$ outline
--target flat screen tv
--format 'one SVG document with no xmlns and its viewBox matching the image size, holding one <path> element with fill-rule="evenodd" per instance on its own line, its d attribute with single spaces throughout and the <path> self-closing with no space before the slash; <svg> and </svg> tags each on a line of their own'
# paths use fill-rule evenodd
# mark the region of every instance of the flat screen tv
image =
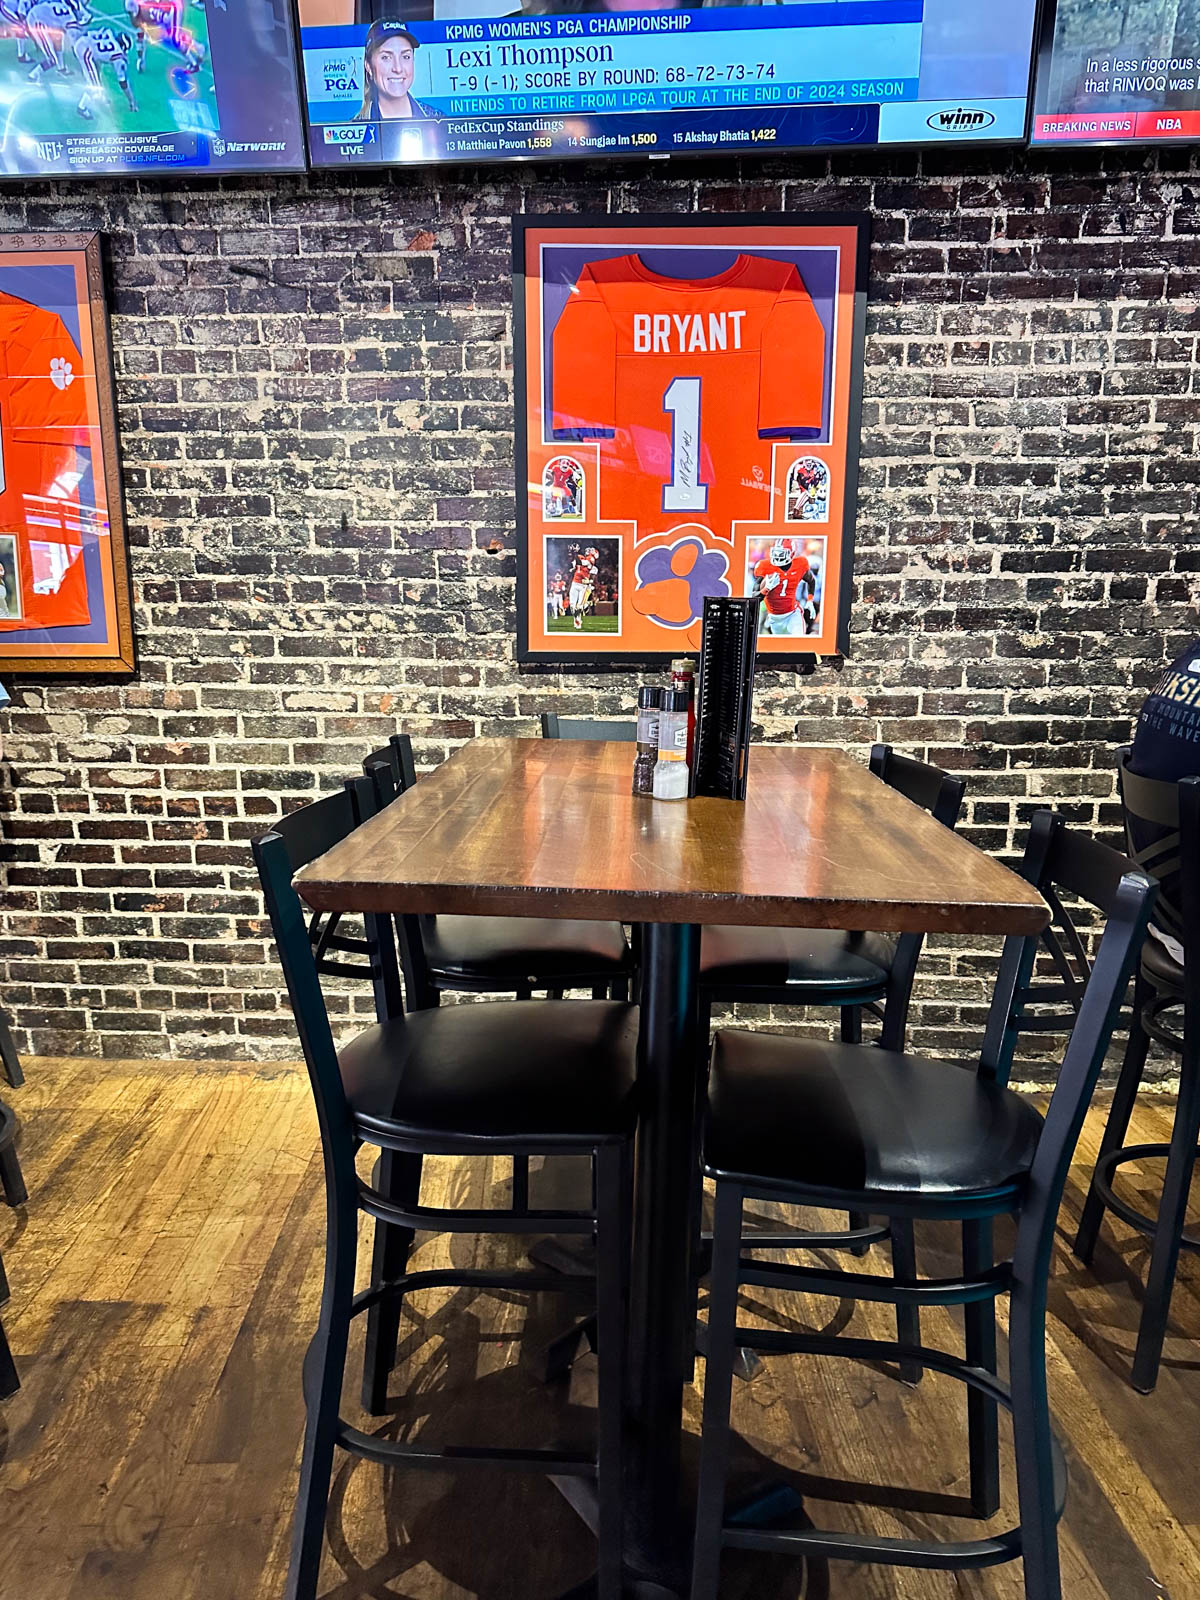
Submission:
<svg viewBox="0 0 1200 1600">
<path fill-rule="evenodd" d="M 1041 29 L 1031 138 L 1035 144 L 1200 142 L 1200 0 L 1045 0 Z"/>
<path fill-rule="evenodd" d="M 767 4 L 642 3 L 618 0 L 298 0 L 311 158 L 315 165 L 407 164 L 574 157 L 655 157 L 850 145 L 958 144 L 1025 140 L 1037 0 L 796 0 Z"/>
<path fill-rule="evenodd" d="M 299 106 L 294 28 L 290 0 L 0 0 L 0 176 L 28 174 L 100 175 L 200 171 L 216 174 L 305 169 L 304 138 Z"/>
</svg>

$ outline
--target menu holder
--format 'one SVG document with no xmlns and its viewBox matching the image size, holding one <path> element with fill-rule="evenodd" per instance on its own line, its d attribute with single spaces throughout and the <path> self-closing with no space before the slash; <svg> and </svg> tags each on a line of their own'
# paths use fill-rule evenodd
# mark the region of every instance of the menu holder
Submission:
<svg viewBox="0 0 1200 1600">
<path fill-rule="evenodd" d="M 756 663 L 759 597 L 708 597 L 704 600 L 698 698 L 690 794 L 744 801 L 746 791 L 754 675 Z"/>
</svg>

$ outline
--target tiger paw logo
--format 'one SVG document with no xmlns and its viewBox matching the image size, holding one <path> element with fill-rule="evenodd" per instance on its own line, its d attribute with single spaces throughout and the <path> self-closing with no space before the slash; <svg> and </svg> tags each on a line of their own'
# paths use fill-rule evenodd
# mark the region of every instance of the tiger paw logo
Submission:
<svg viewBox="0 0 1200 1600">
<path fill-rule="evenodd" d="M 74 376 L 72 364 L 64 358 L 58 357 L 50 359 L 50 378 L 55 387 L 60 390 L 66 390 L 74 380 Z"/>
<path fill-rule="evenodd" d="M 669 546 L 658 546 L 642 555 L 636 565 L 636 585 L 632 597 L 632 609 L 662 626 L 675 629 L 685 629 L 702 618 L 705 596 L 727 597 L 732 591 L 726 576 L 729 563 L 724 553 L 707 548 L 701 539 L 689 535 Z"/>
</svg>

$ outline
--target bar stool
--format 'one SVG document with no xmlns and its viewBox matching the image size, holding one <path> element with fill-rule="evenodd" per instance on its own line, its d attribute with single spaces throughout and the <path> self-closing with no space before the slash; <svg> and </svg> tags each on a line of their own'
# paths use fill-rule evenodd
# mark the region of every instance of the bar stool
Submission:
<svg viewBox="0 0 1200 1600">
<path fill-rule="evenodd" d="M 621 1588 L 621 1441 L 624 1308 L 627 1286 L 637 1008 L 622 1001 L 495 1002 L 395 1015 L 335 1049 L 302 907 L 290 881 L 298 864 L 288 840 L 333 847 L 372 809 L 367 780 L 354 780 L 350 786 L 284 818 L 252 847 L 315 1099 L 325 1164 L 327 1207 L 325 1276 L 318 1329 L 305 1361 L 306 1426 L 286 1600 L 315 1600 L 335 1448 L 395 1467 L 449 1468 L 465 1462 L 595 1481 L 598 1498 L 600 1600 L 619 1600 Z M 407 1245 L 417 1229 L 459 1233 L 548 1231 L 597 1235 L 596 1289 L 600 1336 L 596 1453 L 392 1442 L 359 1430 L 338 1414 L 352 1318 L 420 1288 L 468 1286 L 493 1292 L 561 1290 L 565 1281 L 555 1273 L 469 1269 L 407 1272 Z M 403 1164 L 428 1155 L 589 1154 L 596 1174 L 596 1211 L 471 1211 L 424 1207 L 403 1182 Z M 359 1212 L 373 1216 L 405 1244 L 397 1269 L 354 1294 Z M 389 918 L 366 917 L 367 940 L 379 965 L 395 967 Z M 395 1357 L 396 1319 L 377 1328 L 373 1359 L 384 1381 Z M 354 1159 L 363 1145 L 380 1150 L 379 1179 L 360 1179 Z"/>
<path fill-rule="evenodd" d="M 1118 751 L 1118 782 L 1130 840 L 1146 837 L 1152 842 L 1130 852 L 1149 873 L 1163 880 L 1150 937 L 1146 940 L 1135 985 L 1129 1041 L 1074 1246 L 1077 1257 L 1090 1264 L 1106 1208 L 1152 1240 L 1149 1271 L 1131 1375 L 1132 1386 L 1141 1393 L 1151 1393 L 1157 1381 L 1180 1251 L 1200 1251 L 1200 1241 L 1185 1233 L 1186 1214 L 1200 1133 L 1200 984 L 1186 979 L 1200 968 L 1200 777 L 1172 783 L 1145 778 L 1129 770 L 1130 748 Z M 1180 1055 L 1180 1089 L 1170 1142 L 1123 1145 L 1142 1078 L 1151 1040 Z M 1122 1165 L 1166 1156 L 1168 1164 L 1157 1216 L 1148 1217 L 1113 1192 L 1114 1175 Z M 1155 926 L 1180 943 L 1186 956 L 1182 965 L 1154 933 Z"/>
<path fill-rule="evenodd" d="M 714 1042 L 705 1149 L 706 1172 L 716 1181 L 716 1211 L 698 1502 L 691 1600 L 715 1600 L 723 1546 L 941 1570 L 984 1567 L 1022 1557 L 1028 1600 L 1061 1600 L 1057 1527 L 1066 1497 L 1065 1466 L 1051 1432 L 1045 1369 L 1045 1312 L 1054 1229 L 1066 1175 L 1158 890 L 1127 858 L 1041 812 L 1034 816 L 1022 871 L 1052 905 L 1063 984 L 1050 987 L 1031 982 L 1039 935 L 1006 940 L 978 1071 L 912 1054 L 719 1029 Z M 996 1406 L 1012 1411 L 1021 1524 L 1000 1535 L 950 1543 L 880 1537 L 816 1528 L 777 1530 L 725 1523 L 732 1367 L 738 1346 L 875 1361 L 907 1357 L 967 1384 L 971 1498 L 974 1515 L 990 1517 L 1000 1504 Z M 743 1253 L 742 1216 L 746 1198 L 959 1222 L 964 1228 L 963 1273 L 949 1279 L 897 1281 L 880 1276 L 763 1262 Z M 966 1319 L 966 1358 L 884 1341 L 738 1327 L 737 1302 L 742 1284 L 898 1305 L 963 1305 Z M 1006 1087 L 1019 1032 L 1043 1025 L 1029 1010 L 1067 1000 L 1069 1040 L 1047 1116 Z M 1108 922 L 1092 966 L 1059 891 L 1098 909 Z M 996 1378 L 995 1300 L 1010 1294 L 1010 1388 Z M 1019 1224 L 1012 1260 L 994 1262 L 992 1220 L 1009 1213 Z"/>
<path fill-rule="evenodd" d="M 543 989 L 556 1000 L 568 989 L 590 988 L 594 998 L 626 998 L 634 963 L 620 923 L 535 918 L 440 915 L 403 917 L 398 920 L 400 949 L 410 1010 L 436 1006 L 443 992 L 514 993 L 522 1000 Z M 366 758 L 363 771 L 376 784 L 377 805 L 385 804 L 415 783 L 415 770 L 409 738 L 401 733 Z M 380 786 L 390 779 L 391 794 Z"/>
<path fill-rule="evenodd" d="M 718 925 L 703 929 L 701 948 L 702 1029 L 708 1032 L 713 1004 L 744 1002 L 782 1006 L 831 1006 L 839 1009 L 843 1042 L 861 1042 L 864 1008 L 882 1021 L 881 1047 L 890 1050 L 903 1050 L 912 989 L 925 935 L 916 932 L 900 936 L 832 930 L 778 929 Z M 903 1277 L 916 1273 L 915 1240 L 911 1218 L 895 1217 L 890 1228 L 874 1224 L 869 1216 L 853 1213 L 846 1232 L 767 1229 L 746 1232 L 746 1249 L 848 1248 L 861 1257 L 872 1244 L 890 1238 L 894 1270 Z M 870 753 L 869 768 L 882 781 L 953 831 L 960 817 L 966 783 L 935 765 L 899 753 L 887 744 L 875 744 Z M 913 1345 L 920 1343 L 919 1311 L 904 1305 L 896 1312 L 900 1342 Z M 911 1384 L 920 1380 L 921 1368 L 905 1361 L 902 1375 Z"/>
</svg>

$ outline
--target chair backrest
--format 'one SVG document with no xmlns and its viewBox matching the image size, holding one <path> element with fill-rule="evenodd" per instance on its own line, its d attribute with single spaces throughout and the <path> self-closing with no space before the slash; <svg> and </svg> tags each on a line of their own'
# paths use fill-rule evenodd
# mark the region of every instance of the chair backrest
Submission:
<svg viewBox="0 0 1200 1600">
<path fill-rule="evenodd" d="M 1154 924 L 1182 945 L 1187 963 L 1194 968 L 1200 959 L 1200 776 L 1174 782 L 1152 779 L 1130 770 L 1131 746 L 1117 751 L 1118 783 L 1130 853 L 1135 862 L 1159 882 L 1160 890 L 1153 917 Z"/>
<path fill-rule="evenodd" d="M 629 722 L 582 718 L 561 717 L 551 712 L 542 712 L 541 717 L 542 738 L 573 740 L 595 740 L 625 742 L 636 742 L 637 730 L 636 720 Z"/>
<path fill-rule="evenodd" d="M 398 914 L 394 919 L 405 993 L 409 1010 L 423 1009 L 437 1004 L 437 994 L 431 978 L 425 945 L 424 931 L 431 919 L 417 914 Z M 409 745 L 407 763 L 401 750 L 394 760 L 395 749 L 378 752 L 364 760 L 364 775 L 371 788 L 371 814 L 382 810 L 411 787 L 415 777 Z M 393 738 L 393 748 L 397 739 L 407 746 L 407 735 Z"/>
<path fill-rule="evenodd" d="M 935 765 L 898 753 L 888 744 L 875 744 L 870 751 L 869 769 L 887 784 L 917 805 L 928 811 L 939 821 L 952 828 L 958 823 L 966 783 Z"/>
<path fill-rule="evenodd" d="M 305 922 L 304 907 L 291 883 L 296 864 L 290 854 L 287 833 L 274 829 L 251 844 L 317 1110 L 327 1182 L 327 1205 L 332 1215 L 336 1207 L 351 1229 L 355 1223 L 357 1186 L 352 1119 L 344 1093 L 332 1031 Z M 327 827 L 325 817 L 306 819 L 314 832 Z M 327 803 L 322 800 L 303 810 L 312 811 Z"/>
<path fill-rule="evenodd" d="M 965 782 L 934 765 L 897 753 L 889 745 L 877 744 L 872 747 L 869 764 L 872 772 L 915 804 L 930 812 L 940 823 L 953 830 L 958 822 L 965 790 Z M 903 1049 L 914 978 L 925 936 L 921 933 L 908 933 L 898 938 L 890 970 L 880 1044 L 884 1049 Z"/>
<path fill-rule="evenodd" d="M 316 974 L 370 979 L 375 990 L 377 1010 L 382 1017 L 400 1009 L 398 969 L 389 930 L 380 929 L 378 918 L 366 918 L 366 939 L 358 940 L 338 934 L 338 914 L 325 917 L 313 912 L 305 931 Z M 278 839 L 292 874 L 339 843 L 376 810 L 373 787 L 365 778 L 348 779 L 344 787 L 278 819 L 267 838 Z M 363 958 L 354 963 L 335 959 L 337 953 L 351 952 Z M 302 922 L 303 906 L 295 896 Z M 255 841 L 255 860 L 259 856 Z"/>
<path fill-rule="evenodd" d="M 1021 871 L 1048 901 L 1081 986 L 1067 998 L 1069 1036 L 1033 1164 L 1018 1238 L 1016 1271 L 1025 1283 L 1046 1285 L 1054 1226 L 1068 1170 L 1152 913 L 1158 886 L 1117 850 L 1071 828 L 1047 810 L 1035 813 Z M 1041 986 L 1031 982 L 1037 952 L 1045 945 L 1041 935 L 1006 939 L 979 1066 L 980 1077 L 1003 1084 L 1008 1080 L 1020 1033 L 1044 1031 L 1040 1021 L 1026 1015 L 1029 1004 L 1042 1004 Z M 1079 901 L 1102 916 L 1105 924 L 1092 959 L 1064 904 Z"/>
<path fill-rule="evenodd" d="M 415 782 L 415 766 L 411 742 L 407 734 L 398 733 L 390 736 L 388 744 L 370 753 L 363 761 L 363 772 L 368 775 L 371 767 L 381 761 L 390 766 L 398 792 L 403 792 Z"/>
</svg>

